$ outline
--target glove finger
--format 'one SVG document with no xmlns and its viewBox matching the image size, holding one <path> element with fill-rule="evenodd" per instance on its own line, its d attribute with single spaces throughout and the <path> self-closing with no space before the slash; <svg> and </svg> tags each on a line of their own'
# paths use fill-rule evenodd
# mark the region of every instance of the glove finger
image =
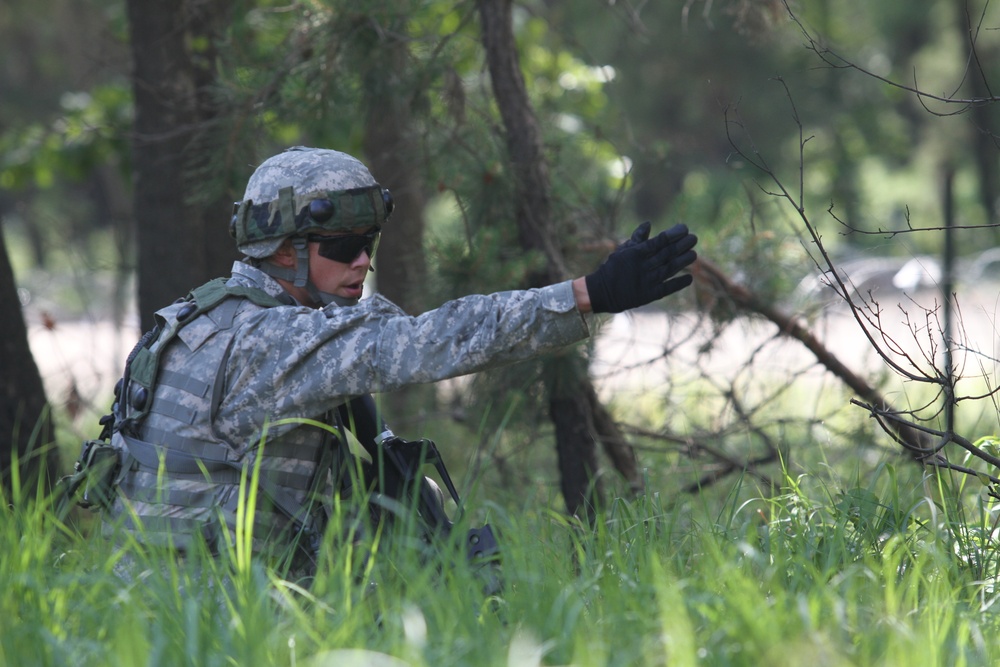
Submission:
<svg viewBox="0 0 1000 667">
<path fill-rule="evenodd" d="M 647 270 L 646 275 L 650 283 L 661 283 L 679 272 L 694 262 L 697 258 L 697 254 L 694 250 L 690 250 L 680 255 L 673 257 L 658 265 L 653 265 Z"/>
<path fill-rule="evenodd" d="M 647 250 L 647 256 L 651 256 L 664 250 L 669 248 L 678 243 L 682 249 L 677 252 L 683 252 L 694 246 L 697 241 L 697 237 L 689 232 L 686 226 L 681 223 L 668 230 L 661 232 L 644 244 L 643 250 Z"/>
<path fill-rule="evenodd" d="M 651 269 L 671 262 L 674 258 L 683 256 L 692 251 L 697 242 L 697 237 L 690 234 L 675 243 L 659 248 L 644 258 L 644 266 L 649 267 Z"/>
<path fill-rule="evenodd" d="M 651 221 L 646 221 L 642 223 L 635 229 L 630 238 L 624 245 L 631 245 L 643 243 L 648 239 L 651 228 Z"/>
<path fill-rule="evenodd" d="M 674 248 L 676 254 L 681 254 L 695 247 L 697 243 L 698 239 L 696 235 L 689 233 L 676 240 L 673 244 Z"/>
<path fill-rule="evenodd" d="M 693 281 L 693 276 L 689 274 L 685 274 L 674 278 L 660 284 L 655 292 L 655 299 L 658 300 L 675 293 L 691 285 Z"/>
<path fill-rule="evenodd" d="M 660 233 L 661 236 L 665 236 L 672 241 L 676 241 L 689 234 L 688 227 L 682 223 L 677 223 L 669 229 Z"/>
</svg>

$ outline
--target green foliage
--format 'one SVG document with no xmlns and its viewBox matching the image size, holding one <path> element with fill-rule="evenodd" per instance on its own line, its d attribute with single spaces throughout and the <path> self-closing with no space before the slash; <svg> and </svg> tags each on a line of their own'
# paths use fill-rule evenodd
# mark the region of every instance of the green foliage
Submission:
<svg viewBox="0 0 1000 667">
<path fill-rule="evenodd" d="M 74 181 L 82 181 L 97 168 L 110 162 L 117 164 L 127 173 L 128 137 L 132 114 L 131 95 L 121 84 L 111 84 L 75 93 L 65 93 L 61 100 L 61 115 L 51 124 L 35 122 L 0 136 L 0 188 L 17 190 L 29 187 L 51 189 L 59 178 Z"/>
<path fill-rule="evenodd" d="M 944 476 L 929 478 L 926 497 L 889 466 L 845 483 L 833 481 L 844 460 L 869 460 L 872 428 L 798 393 L 758 385 L 738 387 L 767 400 L 762 429 L 730 428 L 715 444 L 743 453 L 759 451 L 768 435 L 795 458 L 778 491 L 742 486 L 700 494 L 697 508 L 662 501 L 701 472 L 684 450 L 643 452 L 658 496 L 611 504 L 594 533 L 539 508 L 554 504 L 549 435 L 531 407 L 545 368 L 528 363 L 513 369 L 472 417 L 481 465 L 511 493 L 492 517 L 504 528 L 507 589 L 500 600 L 470 599 L 475 577 L 461 567 L 375 551 L 379 570 L 367 571 L 354 544 L 334 541 L 321 575 L 307 592 L 279 579 L 274 571 L 233 559 L 174 562 L 127 544 L 117 550 L 97 536 L 54 521 L 42 501 L 3 503 L 0 525 L 0 615 L 17 620 L 0 633 L 0 664 L 328 664 L 345 658 L 326 652 L 361 647 L 420 664 L 536 664 L 543 654 L 547 664 L 983 664 L 1000 658 L 988 640 L 996 631 L 993 584 L 997 574 L 992 509 L 971 484 Z M 936 173 L 945 150 L 960 165 L 957 193 L 964 221 L 983 222 L 989 215 L 978 202 L 968 125 L 929 117 L 912 97 L 855 72 L 819 68 L 777 3 L 691 3 L 705 12 L 682 16 L 676 3 L 647 3 L 640 15 L 627 15 L 628 2 L 600 8 L 580 3 L 533 3 L 515 14 L 523 68 L 545 138 L 560 238 L 574 268 L 583 272 L 601 258 L 599 241 L 627 234 L 636 217 L 686 221 L 700 234 L 705 253 L 776 302 L 802 274 L 797 235 L 783 210 L 770 205 L 726 138 L 725 113 L 732 110 L 789 184 L 803 177 L 805 203 L 869 226 L 901 227 L 909 210 L 917 226 L 937 220 Z M 294 5 L 271 1 L 239 7 L 226 38 L 219 93 L 243 114 L 232 124 L 233 164 L 293 143 L 316 143 L 360 153 L 364 90 L 412 109 L 424 154 L 411 160 L 430 198 L 428 247 L 437 298 L 518 286 L 542 259 L 521 253 L 512 226 L 511 189 L 471 4 L 326 1 Z M 28 203 L 4 219 L 66 237 L 65 221 L 96 217 L 74 183 L 109 163 L 127 174 L 131 101 L 120 70 L 95 87 L 50 92 L 60 107 L 13 116 L 11 101 L 36 92 L 29 87 L 1 96 L 0 187 Z M 830 43 L 874 72 L 940 90 L 953 90 L 966 62 L 945 2 L 876 3 L 856 1 L 795 7 Z M 619 397 L 617 413 L 698 432 L 731 415 L 718 386 L 691 383 L 684 395 Z M 370 56 L 378 31 L 405 36 L 411 56 L 398 68 L 372 68 Z M 928 234 L 908 246 L 854 234 L 839 241 L 888 253 L 933 249 L 938 241 Z M 776 74 L 785 78 L 809 141 L 800 166 L 800 137 Z M 127 556 L 145 573 L 141 583 L 120 583 L 114 569 Z M 815 407 L 815 414 L 793 424 L 788 408 Z M 824 398 L 844 404 L 844 396 L 823 386 Z M 105 259 L 114 241 L 99 231 Z"/>
<path fill-rule="evenodd" d="M 969 142 L 968 128 L 959 123 L 938 123 L 910 96 L 855 71 L 819 68 L 781 2 L 732 0 L 701 6 L 652 5 L 633 15 L 614 5 L 603 8 L 530 4 L 514 9 L 523 72 L 549 148 L 555 206 L 566 237 L 613 237 L 629 231 L 634 218 L 683 219 L 707 233 L 740 220 L 732 208 L 747 199 L 739 184 L 747 178 L 726 137 L 725 114 L 736 109 L 759 147 L 775 157 L 778 171 L 791 181 L 798 166 L 798 132 L 782 88 L 769 80 L 777 74 L 786 80 L 811 142 L 806 164 L 807 198 L 822 207 L 834 200 L 838 211 L 858 226 L 899 226 L 908 209 L 920 225 L 936 219 L 933 182 L 942 150 Z M 412 167 L 425 173 L 428 194 L 442 186 L 458 193 L 468 206 L 485 194 L 471 183 L 460 184 L 453 174 L 496 174 L 495 122 L 473 5 L 431 2 L 322 1 L 291 7 L 279 2 L 239 4 L 220 48 L 220 93 L 238 112 L 229 141 L 240 146 L 235 155 L 260 155 L 291 143 L 317 143 L 359 152 L 363 117 L 362 92 L 412 108 L 426 155 Z M 793 7 L 807 27 L 838 52 L 879 75 L 908 83 L 915 71 L 921 84 L 934 91 L 957 89 L 966 61 L 960 40 L 966 38 L 946 2 L 922 0 L 917 5 L 825 2 Z M 88 112 L 35 114 L 6 122 L 0 180 L 8 188 L 34 183 L 50 188 L 58 175 L 85 175 L 104 160 L 93 139 L 81 141 L 81 134 L 128 137 L 127 101 L 102 99 L 109 90 L 128 96 L 121 81 L 127 72 L 108 67 L 107 79 L 79 90 L 51 94 L 65 100 L 89 95 Z M 952 151 L 968 184 L 959 194 L 970 222 L 984 222 L 969 151 Z M 371 54 L 381 35 L 404 40 L 410 57 L 397 68 L 373 68 Z M 99 6 L 118 34 L 122 32 L 121 8 Z M 627 185 L 638 185 L 635 198 L 626 198 L 619 163 L 632 169 Z M 985 55 L 994 47 L 994 30 L 976 34 Z M 127 173 L 127 151 L 116 145 L 117 164 Z M 479 168 L 468 170 L 461 151 L 477 159 Z M 873 240 L 856 234 L 845 241 L 867 246 Z M 30 15 L 29 6 L 15 2 L 16 16 Z M 578 266 L 589 266 L 593 257 L 582 255 Z M 510 217 L 491 214 L 492 225 Z M 58 26 L 45 26 L 46 35 L 57 33 Z"/>
<path fill-rule="evenodd" d="M 524 283 L 528 274 L 544 266 L 544 258 L 537 253 L 524 253 L 514 239 L 504 238 L 503 230 L 486 228 L 473 233 L 471 238 L 466 239 L 459 235 L 432 237 L 429 243 L 433 253 L 431 257 L 438 262 L 437 272 L 444 298 L 456 298 L 468 293 L 469 287 L 482 290 L 489 284 L 513 287 Z"/>
<path fill-rule="evenodd" d="M 993 539 L 969 540 L 943 517 L 952 510 L 941 504 L 934 513 L 919 487 L 901 487 L 888 465 L 871 485 L 827 487 L 827 492 L 811 496 L 799 480 L 786 477 L 778 494 L 718 505 L 668 503 L 658 494 L 611 504 L 592 529 L 527 503 L 512 513 L 492 511 L 491 521 L 503 537 L 503 590 L 497 597 L 483 598 L 477 573 L 464 564 L 452 542 L 431 553 L 408 548 L 408 534 L 355 537 L 349 525 L 333 522 L 318 575 L 308 588 L 285 580 L 259 562 L 246 563 L 228 551 L 213 559 L 197 549 L 181 561 L 128 540 L 108 540 L 55 520 L 44 498 L 17 497 L 0 508 L 0 611 L 9 621 L 0 634 L 0 663 L 48 665 L 315 665 L 350 664 L 350 658 L 414 665 L 799 665 L 806 658 L 830 665 L 989 664 L 1000 658 L 990 638 L 998 629 L 993 588 L 997 563 Z M 990 569 L 972 571 L 957 545 L 974 550 Z"/>
<path fill-rule="evenodd" d="M 115 237 L 117 220 L 109 217 L 106 201 L 87 196 L 96 174 L 127 179 L 130 167 L 130 146 L 128 140 L 132 124 L 131 93 L 119 81 L 81 91 L 63 94 L 58 115 L 53 119 L 35 119 L 0 135 L 0 197 L 17 197 L 21 203 L 6 214 L 4 223 L 19 234 L 8 243 L 16 249 L 26 237 L 31 243 L 31 251 L 10 253 L 17 275 L 22 276 L 32 268 L 63 267 L 48 278 L 37 278 L 38 282 L 68 283 L 73 278 L 72 271 L 86 268 L 96 270 L 113 266 L 122 261 L 122 240 Z M 53 298 L 76 312 L 87 306 L 78 298 L 63 299 L 52 293 Z"/>
</svg>

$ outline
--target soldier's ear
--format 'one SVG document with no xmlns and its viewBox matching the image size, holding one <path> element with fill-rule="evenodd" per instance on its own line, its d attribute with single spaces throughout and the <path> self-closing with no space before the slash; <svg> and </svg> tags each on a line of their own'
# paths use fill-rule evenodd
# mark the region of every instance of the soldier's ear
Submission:
<svg viewBox="0 0 1000 667">
<path fill-rule="evenodd" d="M 292 268 L 296 267 L 296 252 L 290 240 L 286 238 L 270 258 L 268 258 L 270 262 L 281 267 Z"/>
</svg>

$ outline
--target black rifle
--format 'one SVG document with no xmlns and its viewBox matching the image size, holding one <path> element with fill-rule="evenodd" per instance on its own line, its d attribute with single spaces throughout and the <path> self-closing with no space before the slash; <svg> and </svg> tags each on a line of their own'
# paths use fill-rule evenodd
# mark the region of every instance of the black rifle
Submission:
<svg viewBox="0 0 1000 667">
<path fill-rule="evenodd" d="M 444 509 L 444 498 L 436 484 L 420 473 L 424 465 L 433 465 L 457 506 L 461 507 L 460 498 L 434 442 L 427 439 L 408 441 L 395 436 L 391 431 L 385 431 L 376 440 L 376 445 L 382 449 L 381 469 L 376 491 L 392 499 L 405 502 L 416 494 L 416 511 L 427 530 L 435 536 L 448 537 L 454 526 Z M 487 524 L 479 528 L 472 528 L 467 531 L 465 545 L 467 559 L 472 563 L 495 561 L 499 556 L 499 548 L 491 527 Z"/>
<path fill-rule="evenodd" d="M 415 507 L 418 518 L 428 535 L 446 539 L 450 535 L 454 524 L 445 511 L 443 494 L 433 481 L 421 473 L 425 465 L 433 465 L 457 507 L 461 509 L 462 503 L 435 443 L 428 439 L 410 441 L 399 438 L 378 419 L 374 400 L 369 396 L 360 396 L 344 406 L 341 415 L 342 421 L 352 425 L 352 431 L 373 459 L 375 483 L 373 503 L 378 509 L 383 517 Z M 500 549 L 490 524 L 481 527 L 468 529 L 465 539 L 465 552 L 468 562 L 478 564 L 499 564 Z"/>
</svg>

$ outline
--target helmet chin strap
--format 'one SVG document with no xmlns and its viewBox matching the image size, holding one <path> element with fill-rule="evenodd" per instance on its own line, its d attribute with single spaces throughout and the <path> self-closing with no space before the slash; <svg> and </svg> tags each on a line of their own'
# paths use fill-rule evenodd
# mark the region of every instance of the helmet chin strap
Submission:
<svg viewBox="0 0 1000 667">
<path fill-rule="evenodd" d="M 292 245 L 296 252 L 296 270 L 277 266 L 267 261 L 260 262 L 259 269 L 274 278 L 292 282 L 295 287 L 305 288 L 307 294 L 313 302 L 326 306 L 332 304 L 343 307 L 347 307 L 357 305 L 358 299 L 341 297 L 335 294 L 321 291 L 314 284 L 309 277 L 309 266 L 308 243 L 304 237 L 292 237 Z"/>
</svg>

